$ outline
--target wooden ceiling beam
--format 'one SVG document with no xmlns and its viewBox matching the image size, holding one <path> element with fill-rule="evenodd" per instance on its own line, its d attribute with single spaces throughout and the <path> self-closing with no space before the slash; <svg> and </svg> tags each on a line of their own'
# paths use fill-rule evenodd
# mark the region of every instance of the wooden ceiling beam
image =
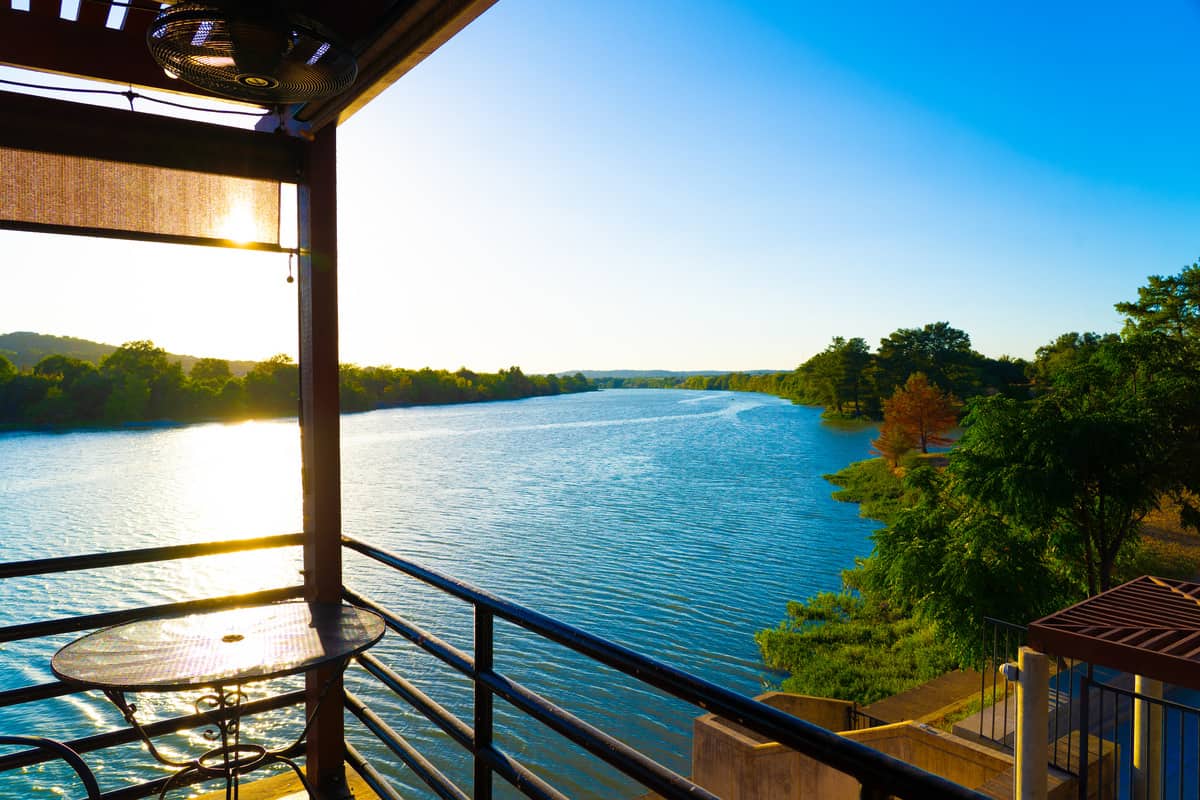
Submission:
<svg viewBox="0 0 1200 800">
<path fill-rule="evenodd" d="M 301 180 L 306 142 L 290 137 L 135 112 L 79 104 L 34 96 L 0 92 L 0 146 L 11 148 L 233 176 L 296 183 Z"/>
<path fill-rule="evenodd" d="M 90 28 L 101 28 L 105 27 L 111 8 L 110 4 L 93 0 L 81 0 L 77 23 Z"/>
<path fill-rule="evenodd" d="M 42 12 L 42 5 L 31 5 L 31 12 L 14 11 L 6 2 L 0 6 L 0 63 L 16 67 L 99 80 L 126 86 L 132 85 L 172 92 L 188 91 L 189 87 L 167 77 L 150 55 L 145 43 L 145 30 L 156 15 L 144 9 L 129 7 L 124 28 L 117 30 L 90 23 L 95 19 L 91 10 L 85 18 L 83 7 L 94 5 L 84 0 L 78 22 L 60 19 L 57 10 L 52 14 Z M 107 20 L 107 4 L 102 17 Z M 55 10 L 58 3 L 49 3 Z"/>
</svg>

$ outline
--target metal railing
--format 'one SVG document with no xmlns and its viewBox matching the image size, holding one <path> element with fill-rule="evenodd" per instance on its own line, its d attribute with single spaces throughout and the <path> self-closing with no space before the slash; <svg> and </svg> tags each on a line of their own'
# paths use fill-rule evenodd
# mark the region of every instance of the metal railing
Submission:
<svg viewBox="0 0 1200 800">
<path fill-rule="evenodd" d="M 493 594 L 356 539 L 343 537 L 343 546 L 471 605 L 474 613 L 474 653 L 467 654 L 418 625 L 347 589 L 346 601 L 383 614 L 389 628 L 471 680 L 475 696 L 472 725 L 454 716 L 369 654 L 358 658 L 367 670 L 436 725 L 473 757 L 473 792 L 469 795 L 433 767 L 403 738 L 351 696 L 349 709 L 441 797 L 450 800 L 491 800 L 493 775 L 499 775 L 527 796 L 541 800 L 558 800 L 565 796 L 517 762 L 495 742 L 493 703 L 497 697 L 662 797 L 670 799 L 714 798 L 710 792 L 497 671 L 493 664 L 494 623 L 498 618 L 614 669 L 664 693 L 715 714 L 855 778 L 862 786 L 863 798 L 983 798 L 978 793 L 861 744 Z M 400 795 L 378 773 L 359 772 L 382 797 L 394 798 Z M 351 755 L 352 766 L 361 757 Z"/>
<path fill-rule="evenodd" d="M 1000 673 L 1001 665 L 1016 660 L 1018 648 L 1025 643 L 1027 630 L 1025 626 L 985 616 L 983 631 L 983 665 L 981 669 L 980 710 L 978 725 L 978 735 L 1000 749 L 1013 753 L 1015 739 L 1015 685 Z M 1047 763 L 1071 775 L 1078 775 L 1079 767 L 1075 736 L 1079 712 L 1076 687 L 1088 667 L 1086 663 L 1049 654 L 1052 664 L 1049 691 L 1049 740 L 1053 746 Z"/>
<path fill-rule="evenodd" d="M 0 579 L 50 575 L 74 571 L 143 564 L 265 549 L 297 546 L 303 543 L 302 533 L 273 536 L 4 563 L 0 565 Z M 295 585 L 254 592 L 25 623 L 0 628 L 0 643 L 33 639 L 66 633 L 75 633 L 135 620 L 298 598 L 303 596 L 303 586 Z M 0 709 L 85 692 L 77 687 L 56 680 L 0 691 Z M 85 754 L 139 741 L 138 733 L 125 725 L 99 734 L 71 740 L 65 743 L 74 753 Z M 159 720 L 144 726 L 147 733 L 155 737 L 210 724 L 219 713 L 207 712 L 185 715 Z M 238 712 L 242 718 L 304 703 L 304 691 L 293 691 L 245 703 Z M 52 760 L 59 757 L 54 751 L 43 749 L 25 749 L 0 756 L 0 773 Z M 105 792 L 100 796 L 104 800 L 128 800 L 157 795 L 167 778 L 160 778 Z M 301 754 L 298 748 L 291 755 Z"/>
<path fill-rule="evenodd" d="M 1163 798 L 1200 798 L 1200 708 L 1144 694 L 1094 680 L 1085 674 L 1080 680 L 1078 725 L 1079 749 L 1079 797 L 1119 800 L 1147 800 Z"/>
<path fill-rule="evenodd" d="M 983 662 L 980 668 L 980 711 L 978 723 L 978 736 L 1003 749 L 1012 752 L 1015 727 L 1010 724 L 1009 698 L 1015 691 L 1007 680 L 1002 680 L 999 671 L 1002 665 L 1015 659 L 1019 648 L 1025 641 L 1027 627 L 991 617 L 984 617 L 982 634 L 983 652 Z"/>
<path fill-rule="evenodd" d="M 846 730 L 850 731 L 861 730 L 888 725 L 888 722 L 865 712 L 856 702 L 854 705 L 846 707 L 847 715 Z"/>
<path fill-rule="evenodd" d="M 346 691 L 344 708 L 440 797 L 446 800 L 491 800 L 494 775 L 536 800 L 562 800 L 566 796 L 503 749 L 497 742 L 494 704 L 498 699 L 664 798 L 714 798 L 710 792 L 498 671 L 493 661 L 495 621 L 500 619 L 616 670 L 666 694 L 727 719 L 850 776 L 861 784 L 863 798 L 983 798 L 980 794 L 846 738 L 542 614 L 358 540 L 343 537 L 343 546 L 470 605 L 474 615 L 474 642 L 470 654 L 348 588 L 345 600 L 380 613 L 390 629 L 468 678 L 474 695 L 470 723 L 459 718 L 371 653 L 361 654 L 356 661 L 374 680 L 426 717 L 471 757 L 473 779 L 470 793 L 463 791 L 357 695 Z M 0 564 L 0 579 L 166 561 L 302 544 L 302 534 L 134 550 Z M 304 587 L 296 586 L 71 617 L 27 622 L 0 628 L 0 643 L 82 631 L 138 619 L 302 597 Z M 0 691 L 0 709 L 77 693 L 75 686 L 53 681 Z M 383 773 L 347 741 L 344 758 L 383 799 L 398 800 L 401 796 Z M 64 742 L 82 755 L 137 741 L 136 731 L 122 727 Z M 188 714 L 146 724 L 146 732 L 153 737 L 210 724 L 212 715 Z M 239 709 L 242 717 L 304 703 L 304 691 L 291 691 L 249 702 Z M 132 800 L 159 793 L 167 777 L 104 791 L 102 800 Z M 29 749 L 0 755 L 0 773 L 53 759 L 44 751 Z M 299 745 L 289 754 L 303 755 Z"/>
</svg>

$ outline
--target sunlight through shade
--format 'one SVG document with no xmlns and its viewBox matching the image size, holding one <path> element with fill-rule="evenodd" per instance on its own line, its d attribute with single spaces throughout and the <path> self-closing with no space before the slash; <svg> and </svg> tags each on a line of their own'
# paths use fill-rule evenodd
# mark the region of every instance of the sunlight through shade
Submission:
<svg viewBox="0 0 1200 800">
<path fill-rule="evenodd" d="M 258 244 L 279 247 L 281 186 L 278 181 L 203 173 L 185 170 L 0 147 L 0 222 L 14 227 L 70 229 L 62 231 L 153 238 L 186 238 L 243 245 Z"/>
</svg>

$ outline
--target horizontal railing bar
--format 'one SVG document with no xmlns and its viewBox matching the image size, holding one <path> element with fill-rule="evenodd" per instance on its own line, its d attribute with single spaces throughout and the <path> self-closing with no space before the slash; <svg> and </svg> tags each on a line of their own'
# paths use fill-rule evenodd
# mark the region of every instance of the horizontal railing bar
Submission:
<svg viewBox="0 0 1200 800">
<path fill-rule="evenodd" d="M 25 576 L 60 573 L 69 571 L 110 567 L 197 557 L 250 550 L 303 545 L 303 533 L 293 533 L 252 538 L 167 546 L 82 555 L 0 563 L 0 579 Z"/>
<path fill-rule="evenodd" d="M 157 797 L 170 776 L 150 780 L 144 783 L 136 784 L 105 792 L 101 796 L 101 800 L 138 800 L 142 798 L 152 796 Z M 180 779 L 172 780 L 171 787 L 183 787 L 206 781 L 217 780 L 221 779 L 199 773 L 195 773 Z M 303 742 L 289 746 L 281 755 L 290 758 L 295 758 L 304 754 L 305 747 Z M 242 775 L 252 774 L 259 766 Z"/>
<path fill-rule="evenodd" d="M 343 597 L 349 602 L 375 612 L 382 616 L 389 627 L 440 660 L 468 677 L 473 674 L 474 662 L 471 656 L 416 624 L 392 612 L 373 601 L 351 590 L 343 588 Z"/>
<path fill-rule="evenodd" d="M 479 750 L 479 754 L 487 762 L 491 769 L 532 800 L 569 800 L 569 798 L 496 746 L 492 746 Z"/>
<path fill-rule="evenodd" d="M 479 680 L 494 692 L 520 710 L 652 790 L 668 798 L 708 800 L 720 800 L 717 796 L 700 787 L 631 747 L 512 680 L 493 671 L 484 671 L 479 674 Z"/>
<path fill-rule="evenodd" d="M 404 800 L 403 796 L 397 792 L 383 776 L 376 770 L 354 746 L 347 742 L 344 748 L 345 761 L 354 769 L 367 784 L 375 794 L 387 800 Z"/>
<path fill-rule="evenodd" d="M 1163 698 L 1158 698 L 1097 681 L 1091 679 L 1090 688 L 1094 690 L 1108 692 L 1124 696 L 1133 701 L 1142 701 L 1186 714 L 1200 715 L 1200 708 L 1183 704 Z"/>
<path fill-rule="evenodd" d="M 886 786 L 893 795 L 905 798 L 942 797 L 982 800 L 983 795 L 864 745 L 670 666 L 657 662 L 629 649 L 445 575 L 355 539 L 343 536 L 344 546 L 394 568 L 462 600 L 490 609 L 495 615 L 699 707 L 723 717 L 794 750 L 814 758 L 870 786 Z"/>
<path fill-rule="evenodd" d="M 396 673 L 384 664 L 376 657 L 368 653 L 362 653 L 356 657 L 363 668 L 445 732 L 466 750 L 474 750 L 474 731 L 470 726 L 407 680 Z"/>
<path fill-rule="evenodd" d="M 0 708 L 58 697 L 84 691 L 82 688 L 59 681 L 22 687 L 8 690 L 0 691 Z"/>
<path fill-rule="evenodd" d="M 6 642 L 100 628 L 134 620 L 164 616 L 176 616 L 201 611 L 241 605 L 265 603 L 302 597 L 305 589 L 300 585 L 292 587 L 284 587 L 251 593 L 211 598 L 72 617 L 11 626 L 0 628 L 0 642 Z"/>
<path fill-rule="evenodd" d="M 469 796 L 464 792 L 418 751 L 401 735 L 389 726 L 354 694 L 346 691 L 345 700 L 347 709 L 357 718 L 443 800 L 470 800 Z"/>
<path fill-rule="evenodd" d="M 214 719 L 231 717 L 236 713 L 243 717 L 304 703 L 305 691 L 299 690 L 242 704 L 239 709 L 230 708 L 223 712 L 198 713 L 158 721 L 141 725 L 147 735 L 153 737 L 210 724 Z M 138 733 L 131 727 L 64 742 L 72 749 L 81 754 L 141 740 Z M 31 750 L 0 756 L 0 772 L 6 771 L 54 759 L 55 756 Z"/>
<path fill-rule="evenodd" d="M 984 615 L 983 622 L 998 627 L 1006 628 L 1016 632 L 1028 632 L 1027 626 Z"/>
</svg>

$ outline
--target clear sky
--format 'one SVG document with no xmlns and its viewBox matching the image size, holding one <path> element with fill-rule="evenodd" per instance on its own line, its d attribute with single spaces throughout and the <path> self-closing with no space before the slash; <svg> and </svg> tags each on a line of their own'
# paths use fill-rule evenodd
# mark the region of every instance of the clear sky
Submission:
<svg viewBox="0 0 1200 800">
<path fill-rule="evenodd" d="M 1149 273 L 1173 274 L 1200 255 L 1200 4 L 1186 0 L 1147 3 L 865 4 L 612 0 L 602 3 L 503 0 L 340 129 L 342 352 L 344 361 L 490 370 L 517 363 L 528 371 L 623 368 L 706 369 L 791 368 L 838 335 L 865 337 L 872 346 L 893 330 L 945 319 L 968 332 L 982 353 L 1026 356 L 1065 330 L 1118 330 L 1114 302 L 1132 298 Z M 5 233 L 0 331 L 26 329 L 111 341 L 148 337 L 176 352 L 254 359 L 295 349 L 294 292 L 279 256 Z"/>
</svg>

